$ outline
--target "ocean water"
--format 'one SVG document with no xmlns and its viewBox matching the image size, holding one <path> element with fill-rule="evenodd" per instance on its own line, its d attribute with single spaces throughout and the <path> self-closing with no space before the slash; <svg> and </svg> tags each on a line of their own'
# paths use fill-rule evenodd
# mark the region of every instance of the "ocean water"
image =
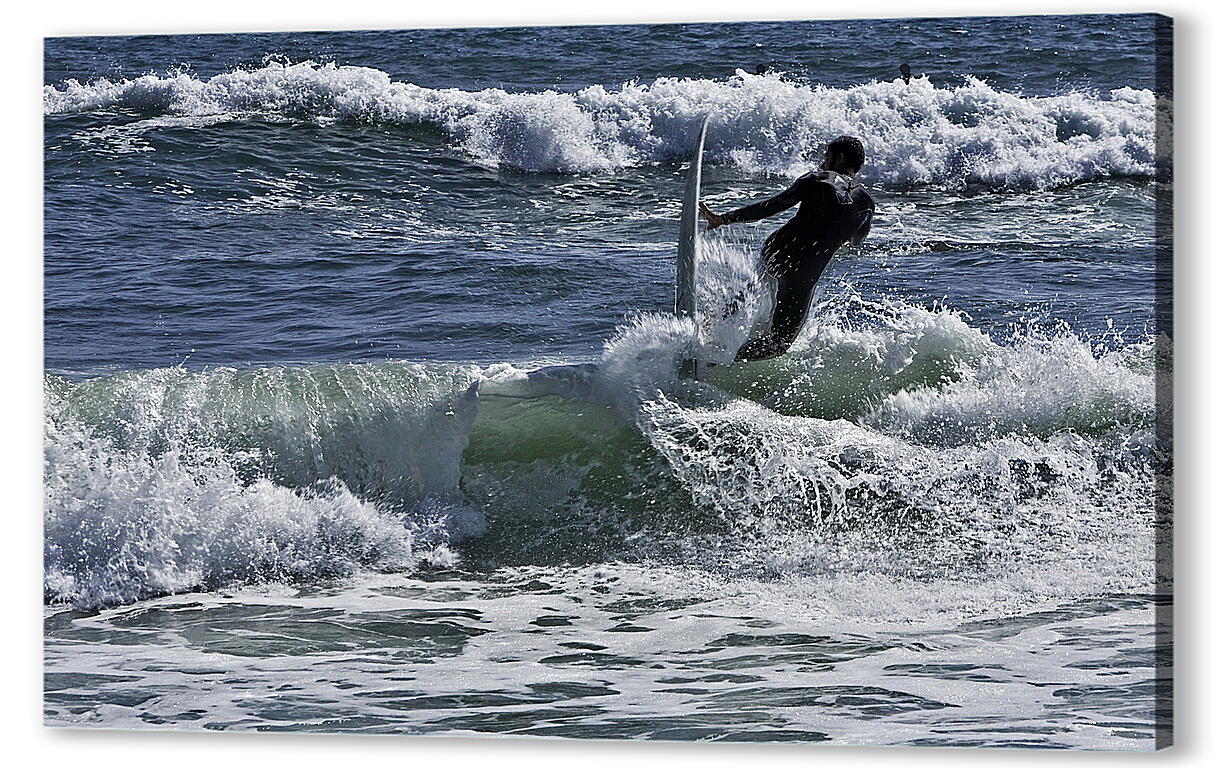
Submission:
<svg viewBox="0 0 1229 768">
<path fill-rule="evenodd" d="M 45 706 L 48 725 L 75 726 L 1151 750 L 1169 739 L 1169 375 L 1169 94 L 1160 17 L 1123 15 L 47 39 L 45 50 Z M 703 199 L 723 211 L 776 192 L 817 163 L 831 137 L 854 133 L 868 148 L 862 177 L 879 205 L 870 238 L 835 257 L 817 291 L 812 319 L 784 358 L 730 366 L 733 352 L 762 321 L 767 301 L 754 276 L 758 245 L 785 217 L 705 234 L 700 247 L 700 322 L 672 318 L 673 262 L 686 153 L 701 116 L 711 115 Z M 677 361 L 693 355 L 712 363 L 698 381 L 678 380 Z M 727 319 L 718 310 L 744 289 L 750 299 Z"/>
</svg>

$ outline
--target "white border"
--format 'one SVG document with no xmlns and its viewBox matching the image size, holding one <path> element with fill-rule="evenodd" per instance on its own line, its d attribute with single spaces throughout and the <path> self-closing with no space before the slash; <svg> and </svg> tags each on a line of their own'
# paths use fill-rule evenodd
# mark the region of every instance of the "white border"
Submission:
<svg viewBox="0 0 1229 768">
<path fill-rule="evenodd" d="M 1069 764 L 1164 760 L 1185 765 L 1222 764 L 1229 751 L 1226 611 L 1226 546 L 1225 417 L 1228 348 L 1224 342 L 1226 251 L 1226 102 L 1229 96 L 1229 37 L 1223 5 L 1195 0 L 1176 0 L 1158 5 L 1133 2 L 1005 2 L 993 6 L 968 0 L 927 3 L 880 0 L 834 6 L 790 0 L 764 2 L 623 0 L 606 6 L 529 0 L 516 3 L 483 0 L 427 7 L 386 1 L 309 3 L 304 0 L 73 1 L 9 4 L 3 31 L 3 149 L 4 275 L 0 305 L 4 337 L 0 400 L 4 429 L 0 514 L 4 514 L 3 593 L 0 616 L 5 620 L 2 711 L 5 752 L 23 764 L 22 751 L 38 751 L 40 762 L 90 766 L 211 766 L 274 761 L 292 766 L 337 766 L 340 762 L 489 763 L 502 767 L 613 766 L 635 761 L 651 766 L 731 766 L 768 759 L 783 766 L 824 764 L 895 765 Z M 1175 15 L 1177 102 L 1176 154 L 1178 250 L 1176 277 L 1178 464 L 1178 746 L 1161 757 L 1144 754 L 778 746 L 658 744 L 537 740 L 71 731 L 41 728 L 41 466 L 41 129 L 42 37 L 50 35 L 344 29 L 971 15 L 1151 11 Z"/>
</svg>

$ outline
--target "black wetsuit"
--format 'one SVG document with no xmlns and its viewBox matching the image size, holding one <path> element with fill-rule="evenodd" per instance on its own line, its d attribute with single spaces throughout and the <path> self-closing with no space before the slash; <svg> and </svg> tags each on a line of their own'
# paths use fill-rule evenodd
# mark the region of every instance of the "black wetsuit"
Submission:
<svg viewBox="0 0 1229 768">
<path fill-rule="evenodd" d="M 795 205 L 801 206 L 793 218 L 767 238 L 762 249 L 764 269 L 777 280 L 776 302 L 769 335 L 748 341 L 739 351 L 736 359 L 747 360 L 763 359 L 783 354 L 796 337 L 804 324 L 816 283 L 836 250 L 847 242 L 860 243 L 869 230 L 875 204 L 865 188 L 850 177 L 831 171 L 821 171 L 805 174 L 783 192 L 771 198 L 739 209 L 722 217 L 725 223 L 756 221 L 781 212 Z"/>
</svg>

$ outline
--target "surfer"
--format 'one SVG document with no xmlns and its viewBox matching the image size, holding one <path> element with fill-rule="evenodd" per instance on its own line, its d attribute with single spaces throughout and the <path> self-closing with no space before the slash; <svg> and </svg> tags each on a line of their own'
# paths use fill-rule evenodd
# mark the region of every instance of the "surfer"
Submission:
<svg viewBox="0 0 1229 768">
<path fill-rule="evenodd" d="M 737 360 L 759 360 L 783 355 L 804 325 L 816 283 L 836 250 L 846 243 L 858 244 L 867 236 L 874 211 L 874 203 L 865 188 L 852 178 L 864 164 L 864 150 L 861 141 L 851 136 L 842 136 L 829 143 L 820 172 L 807 173 L 778 195 L 723 215 L 716 214 L 701 202 L 699 207 L 711 230 L 727 224 L 760 220 L 799 204 L 799 209 L 793 218 L 767 238 L 762 249 L 762 266 L 772 285 L 774 304 L 771 327 L 766 335 L 749 340 L 736 354 Z"/>
</svg>

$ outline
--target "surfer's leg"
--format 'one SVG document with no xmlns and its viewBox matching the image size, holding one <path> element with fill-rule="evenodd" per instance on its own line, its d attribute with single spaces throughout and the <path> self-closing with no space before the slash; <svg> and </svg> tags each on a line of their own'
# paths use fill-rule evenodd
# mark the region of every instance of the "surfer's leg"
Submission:
<svg viewBox="0 0 1229 768">
<path fill-rule="evenodd" d="M 771 328 L 768 335 L 748 341 L 739 351 L 736 356 L 736 360 L 759 360 L 778 356 L 785 353 L 796 337 L 805 323 L 815 285 L 814 281 L 788 277 L 779 280 Z"/>
<path fill-rule="evenodd" d="M 764 336 L 749 341 L 741 347 L 735 357 L 735 361 L 747 361 L 768 359 L 779 355 L 773 342 L 771 336 Z"/>
<path fill-rule="evenodd" d="M 719 320 L 725 320 L 736 315 L 740 310 L 755 283 L 749 283 L 732 298 L 727 302 L 717 318 Z"/>
<path fill-rule="evenodd" d="M 770 290 L 775 293 L 775 279 L 765 270 L 763 254 L 755 266 L 755 276 L 748 280 L 733 298 L 726 302 L 717 319 L 726 320 L 736 315 L 749 298 L 766 284 L 770 286 Z"/>
</svg>

